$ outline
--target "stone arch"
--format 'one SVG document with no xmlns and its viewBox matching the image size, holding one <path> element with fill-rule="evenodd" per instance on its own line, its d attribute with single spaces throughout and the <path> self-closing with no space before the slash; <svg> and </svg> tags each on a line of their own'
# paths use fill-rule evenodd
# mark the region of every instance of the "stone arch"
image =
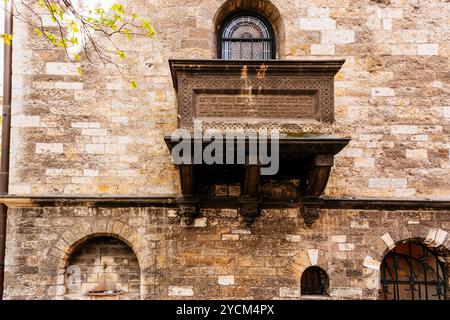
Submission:
<svg viewBox="0 0 450 320">
<path fill-rule="evenodd" d="M 218 45 L 217 41 L 219 32 L 224 22 L 230 15 L 243 11 L 255 12 L 264 16 L 271 24 L 275 32 L 276 50 L 276 57 L 281 60 L 285 55 L 285 23 L 279 10 L 270 0 L 226 0 L 219 8 L 216 12 L 213 18 L 213 22 L 215 27 L 214 42 L 214 50 L 216 53 L 216 58 L 218 53 L 217 51 Z"/>
<path fill-rule="evenodd" d="M 437 251 L 442 251 L 443 255 L 447 255 L 446 251 L 450 253 L 450 239 L 448 236 L 448 232 L 440 228 L 432 227 L 422 224 L 407 224 L 399 228 L 392 228 L 375 239 L 372 247 L 367 254 L 375 260 L 381 261 L 388 252 L 399 243 L 409 241 L 414 241 L 424 245 Z"/>
<path fill-rule="evenodd" d="M 296 280 L 300 285 L 300 280 L 303 273 L 307 268 L 315 266 L 323 269 L 328 275 L 328 263 L 326 255 L 322 250 L 316 249 L 307 249 L 307 250 L 296 253 L 289 261 L 286 267 L 288 271 Z"/>
<path fill-rule="evenodd" d="M 153 281 L 144 273 L 149 269 L 155 266 L 155 256 L 145 238 L 141 236 L 137 229 L 120 220 L 110 219 L 93 219 L 83 221 L 74 225 L 62 232 L 53 245 L 47 252 L 45 259 L 48 261 L 53 261 L 58 267 L 56 289 L 56 299 L 62 299 L 65 291 L 65 285 L 66 269 L 72 255 L 77 249 L 81 245 L 94 238 L 101 237 L 112 237 L 117 239 L 129 246 L 137 258 L 140 269 L 141 275 L 140 295 L 141 299 L 145 298 L 150 291 L 150 283 Z"/>
</svg>

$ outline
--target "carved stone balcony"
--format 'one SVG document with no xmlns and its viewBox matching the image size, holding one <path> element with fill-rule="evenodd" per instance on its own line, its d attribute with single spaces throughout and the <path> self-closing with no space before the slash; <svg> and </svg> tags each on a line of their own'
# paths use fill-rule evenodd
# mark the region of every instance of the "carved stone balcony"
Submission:
<svg viewBox="0 0 450 320">
<path fill-rule="evenodd" d="M 193 129 L 195 121 L 202 121 L 203 129 L 208 130 L 223 130 L 240 128 L 249 129 L 277 129 L 282 132 L 298 134 L 303 133 L 318 133 L 322 134 L 331 133 L 331 125 L 334 120 L 334 76 L 342 66 L 344 60 L 295 61 L 285 60 L 252 61 L 210 60 L 171 60 L 170 64 L 174 88 L 178 91 L 179 128 Z"/>
<path fill-rule="evenodd" d="M 294 61 L 276 60 L 262 61 L 191 60 L 171 60 L 170 64 L 174 86 L 177 91 L 179 120 L 178 127 L 191 134 L 193 139 L 166 137 L 166 143 L 171 151 L 182 142 L 187 142 L 192 146 L 183 151 L 183 162 L 177 162 L 181 180 L 180 212 L 187 222 L 192 222 L 198 212 L 200 199 L 205 196 L 215 197 L 204 190 L 207 184 L 236 183 L 240 185 L 240 193 L 237 197 L 241 213 L 248 224 L 260 215 L 260 203 L 267 197 L 263 190 L 267 184 L 288 181 L 292 186 L 299 182 L 291 196 L 304 204 L 302 211 L 308 224 L 314 214 L 311 210 L 320 204 L 320 197 L 326 186 L 334 161 L 334 156 L 349 143 L 350 138 L 332 135 L 332 124 L 334 120 L 334 76 L 342 66 L 344 60 Z M 276 152 L 279 169 L 276 174 L 269 177 L 260 174 L 267 165 L 249 151 L 251 143 L 258 145 L 264 142 L 272 154 Z M 194 159 L 195 150 L 202 154 L 214 144 L 216 157 L 218 150 L 223 153 L 223 160 L 212 165 Z M 232 141 L 218 140 L 214 133 L 243 132 L 243 138 L 234 137 Z M 271 132 L 280 132 L 278 139 L 272 138 L 266 142 L 252 133 Z M 239 163 L 226 163 L 225 157 L 238 158 L 237 151 L 240 144 L 245 151 Z M 210 133 L 213 137 L 203 137 L 203 133 Z"/>
</svg>

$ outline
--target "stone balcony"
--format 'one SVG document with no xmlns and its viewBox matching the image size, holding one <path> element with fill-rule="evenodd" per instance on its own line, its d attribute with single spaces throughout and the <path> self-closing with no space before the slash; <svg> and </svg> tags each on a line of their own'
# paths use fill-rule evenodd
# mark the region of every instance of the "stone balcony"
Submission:
<svg viewBox="0 0 450 320">
<path fill-rule="evenodd" d="M 301 61 L 283 60 L 251 61 L 231 60 L 171 60 L 170 64 L 174 88 L 177 89 L 179 121 L 179 127 L 192 130 L 195 122 L 202 123 L 203 129 L 211 131 L 240 129 L 249 130 L 278 130 L 283 133 L 299 134 L 304 133 L 331 134 L 334 120 L 334 77 L 343 64 L 345 60 L 307 60 Z"/>
<path fill-rule="evenodd" d="M 332 125 L 334 121 L 334 77 L 345 60 L 306 60 L 302 61 L 280 60 L 256 61 L 202 60 L 170 60 L 174 88 L 177 92 L 179 121 L 178 126 L 183 135 L 166 137 L 166 143 L 171 151 L 176 150 L 180 143 L 185 143 L 181 162 L 174 159 L 180 171 L 181 195 L 178 199 L 182 215 L 191 222 L 198 213 L 200 198 L 207 196 L 204 186 L 210 183 L 237 183 L 240 187 L 238 198 L 241 213 L 249 225 L 259 214 L 259 206 L 264 196 L 262 190 L 264 181 L 274 181 L 299 180 L 298 189 L 291 196 L 311 205 L 311 209 L 325 189 L 336 156 L 349 142 L 351 138 L 333 135 Z M 276 153 L 279 169 L 267 179 L 263 173 L 267 165 L 251 149 L 252 142 L 260 148 L 262 143 L 271 154 Z M 203 155 L 212 149 L 216 160 L 222 158 L 212 164 L 202 159 L 195 159 L 195 153 Z M 226 159 L 238 159 L 237 151 L 239 146 L 244 147 L 240 163 L 229 163 Z M 232 139 L 225 140 L 227 133 Z M 302 211 L 311 214 L 310 209 Z"/>
</svg>

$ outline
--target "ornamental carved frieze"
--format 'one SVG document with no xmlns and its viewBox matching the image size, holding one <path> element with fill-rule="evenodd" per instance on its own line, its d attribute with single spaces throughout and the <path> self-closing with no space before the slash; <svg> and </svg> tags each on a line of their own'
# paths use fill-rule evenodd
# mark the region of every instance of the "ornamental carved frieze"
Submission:
<svg viewBox="0 0 450 320">
<path fill-rule="evenodd" d="M 286 133 L 312 133 L 331 134 L 334 117 L 334 76 L 343 64 L 344 60 L 300 61 L 279 60 L 263 61 L 196 60 L 172 60 L 170 63 L 174 85 L 177 90 L 179 122 L 179 127 L 193 131 L 195 121 L 201 121 L 203 128 L 212 131 L 221 131 L 242 129 L 247 130 L 275 130 Z"/>
</svg>

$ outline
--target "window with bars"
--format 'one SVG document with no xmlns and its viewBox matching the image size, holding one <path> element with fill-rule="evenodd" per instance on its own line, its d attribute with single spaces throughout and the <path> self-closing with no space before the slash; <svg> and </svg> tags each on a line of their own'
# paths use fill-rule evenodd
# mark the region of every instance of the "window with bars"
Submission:
<svg viewBox="0 0 450 320">
<path fill-rule="evenodd" d="M 381 269 L 381 294 L 380 298 L 386 300 L 444 300 L 448 289 L 446 286 L 447 281 L 443 263 L 440 262 L 438 257 L 431 250 L 424 246 L 411 242 L 398 245 L 386 255 L 382 262 Z"/>
<path fill-rule="evenodd" d="M 318 267 L 314 266 L 306 269 L 303 273 L 301 279 L 301 295 L 327 295 L 328 293 L 329 280 L 327 275 L 325 271 Z"/>
<path fill-rule="evenodd" d="M 220 47 L 219 51 L 221 59 L 240 60 L 263 60 L 275 58 L 275 44 L 272 27 L 262 16 L 251 14 L 240 14 L 232 17 L 226 21 L 220 35 Z"/>
</svg>

